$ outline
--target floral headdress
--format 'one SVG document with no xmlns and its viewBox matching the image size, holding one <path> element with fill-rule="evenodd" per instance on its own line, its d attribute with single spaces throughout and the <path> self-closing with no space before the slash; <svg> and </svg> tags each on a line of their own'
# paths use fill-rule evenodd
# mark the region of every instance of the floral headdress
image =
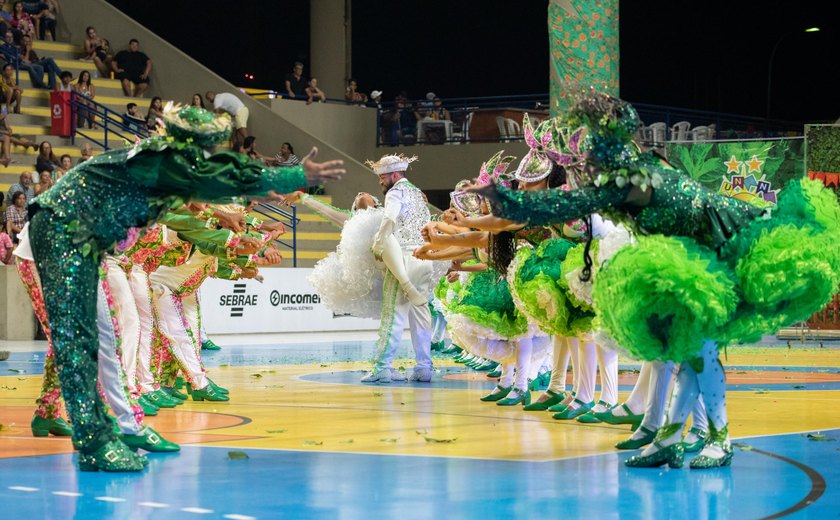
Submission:
<svg viewBox="0 0 840 520">
<path fill-rule="evenodd" d="M 559 125 L 556 119 L 547 119 L 534 128 L 527 113 L 523 117 L 523 130 L 525 141 L 530 150 L 522 160 L 514 175 L 516 179 L 525 182 L 536 182 L 544 179 L 549 176 L 555 164 L 566 167 L 578 165 L 581 161 L 579 155 L 572 151 L 568 153 L 564 146 L 564 128 Z M 580 139 L 580 134 L 576 132 L 572 135 L 575 145 Z"/>
<path fill-rule="evenodd" d="M 499 151 L 481 165 L 479 174 L 474 184 L 480 186 L 495 184 L 510 187 L 513 178 L 506 171 L 516 158 L 512 156 L 504 156 L 504 151 Z M 463 190 L 474 183 L 467 181 L 460 181 L 455 187 L 454 191 L 449 194 L 454 206 L 467 215 L 478 215 L 481 211 L 482 197 L 474 192 L 467 192 Z"/>
<path fill-rule="evenodd" d="M 375 174 L 380 175 L 389 173 L 407 171 L 409 164 L 418 160 L 417 156 L 408 157 L 402 154 L 398 155 L 386 155 L 382 157 L 377 161 L 368 160 L 365 164 L 371 168 Z"/>
<path fill-rule="evenodd" d="M 191 106 L 183 106 L 169 102 L 165 105 L 162 116 L 167 135 L 178 141 L 191 142 L 199 146 L 207 148 L 223 143 L 229 139 L 231 131 L 231 120 L 226 114 L 218 115 L 199 107 Z"/>
</svg>

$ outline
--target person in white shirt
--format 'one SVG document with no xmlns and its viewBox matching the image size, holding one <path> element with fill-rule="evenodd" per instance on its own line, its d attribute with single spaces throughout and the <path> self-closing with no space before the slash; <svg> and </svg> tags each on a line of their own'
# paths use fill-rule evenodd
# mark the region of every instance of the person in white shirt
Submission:
<svg viewBox="0 0 840 520">
<path fill-rule="evenodd" d="M 208 91 L 205 95 L 206 100 L 212 104 L 216 113 L 228 113 L 234 121 L 234 131 L 231 136 L 232 149 L 236 149 L 236 144 L 241 144 L 248 137 L 247 124 L 249 116 L 249 110 L 241 100 L 233 94 L 229 93 L 216 93 L 212 91 Z"/>
<path fill-rule="evenodd" d="M 431 340 L 431 313 L 428 305 L 433 284 L 433 267 L 431 262 L 414 258 L 413 250 L 424 244 L 421 232 L 431 218 L 423 192 L 404 177 L 409 164 L 417 158 L 392 155 L 386 155 L 376 162 L 367 163 L 379 177 L 379 182 L 386 195 L 382 222 L 371 247 L 374 257 L 381 259 L 389 237 L 394 236 L 399 243 L 408 279 L 416 290 L 406 292 L 393 272 L 389 270 L 383 282 L 381 321 L 373 370 L 363 378 L 361 382 L 374 382 L 385 383 L 406 379 L 391 366 L 407 320 L 415 353 L 416 364 L 411 381 L 430 382 L 432 377 Z"/>
</svg>

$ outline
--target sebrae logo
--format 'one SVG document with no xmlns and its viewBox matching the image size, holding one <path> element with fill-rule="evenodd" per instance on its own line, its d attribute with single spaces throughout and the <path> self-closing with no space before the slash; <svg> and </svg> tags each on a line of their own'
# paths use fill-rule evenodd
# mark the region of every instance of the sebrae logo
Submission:
<svg viewBox="0 0 840 520">
<path fill-rule="evenodd" d="M 728 169 L 722 180 L 719 190 L 721 194 L 747 202 L 758 207 L 776 206 L 779 189 L 773 191 L 771 182 L 766 180 L 761 171 L 765 161 L 759 160 L 755 154 L 747 161 L 741 161 L 733 154 L 730 159 L 724 162 Z M 757 179 L 756 175 L 761 175 Z M 735 174 L 728 177 L 729 174 Z"/>
<path fill-rule="evenodd" d="M 256 306 L 258 303 L 258 294 L 248 295 L 246 292 L 246 284 L 234 284 L 233 289 L 233 294 L 224 295 L 220 296 L 220 306 L 225 307 L 231 307 L 230 317 L 242 317 L 246 306 Z"/>
</svg>

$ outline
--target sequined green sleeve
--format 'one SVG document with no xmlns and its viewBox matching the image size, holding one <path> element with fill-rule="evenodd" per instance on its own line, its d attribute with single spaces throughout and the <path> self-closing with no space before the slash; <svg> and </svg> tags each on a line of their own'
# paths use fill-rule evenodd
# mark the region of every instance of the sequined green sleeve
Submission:
<svg viewBox="0 0 840 520">
<path fill-rule="evenodd" d="M 492 214 L 517 222 L 538 226 L 561 223 L 585 217 L 596 212 L 612 208 L 623 203 L 632 187 L 618 188 L 612 185 L 608 187 L 588 187 L 567 191 L 557 189 L 534 191 L 521 191 L 498 187 L 495 198 L 491 196 Z"/>
<path fill-rule="evenodd" d="M 165 194 L 176 195 L 209 202 L 224 202 L 235 196 L 244 195 L 263 196 L 272 190 L 282 193 L 289 193 L 306 186 L 306 180 L 302 166 L 269 168 L 238 153 L 228 152 L 221 152 L 206 158 L 198 151 L 188 148 L 183 150 L 168 149 L 152 153 L 142 152 L 128 159 L 128 172 L 140 182 L 152 186 Z"/>
<path fill-rule="evenodd" d="M 191 243 L 205 254 L 221 258 L 227 258 L 229 248 L 234 247 L 238 241 L 235 233 L 226 229 L 208 229 L 205 222 L 190 213 L 176 210 L 167 212 L 160 217 L 159 221 L 178 234 L 181 239 Z"/>
</svg>

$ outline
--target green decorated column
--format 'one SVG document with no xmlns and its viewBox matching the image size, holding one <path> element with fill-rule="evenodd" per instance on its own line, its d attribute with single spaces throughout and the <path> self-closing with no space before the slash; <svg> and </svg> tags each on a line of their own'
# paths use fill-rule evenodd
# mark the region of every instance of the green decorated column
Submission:
<svg viewBox="0 0 840 520">
<path fill-rule="evenodd" d="M 548 25 L 550 52 L 550 91 L 551 115 L 555 116 L 569 105 L 568 89 L 591 86 L 615 96 L 619 96 L 619 0 L 550 0 L 548 10 Z"/>
</svg>

